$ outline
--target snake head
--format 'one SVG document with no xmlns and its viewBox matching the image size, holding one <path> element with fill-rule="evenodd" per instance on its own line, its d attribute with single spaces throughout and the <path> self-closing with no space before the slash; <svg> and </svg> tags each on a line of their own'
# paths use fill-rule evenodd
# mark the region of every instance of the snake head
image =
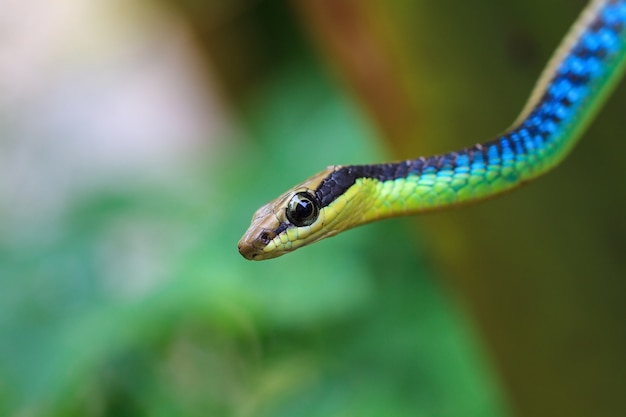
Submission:
<svg viewBox="0 0 626 417">
<path fill-rule="evenodd" d="M 316 189 L 321 182 L 325 178 L 337 168 L 331 167 L 308 179 L 257 210 L 253 216 L 250 226 L 238 243 L 238 248 L 241 255 L 250 260 L 259 260 L 275 258 L 284 254 L 333 234 L 332 229 L 327 228 L 326 213 L 316 195 Z"/>
<path fill-rule="evenodd" d="M 345 178 L 345 168 L 341 166 L 331 166 L 284 193 L 276 199 L 257 210 L 248 229 L 238 243 L 239 252 L 248 260 L 260 260 L 274 258 L 319 240 L 336 234 L 355 225 L 359 217 L 354 215 L 355 210 L 347 210 L 348 207 L 360 201 L 359 197 L 349 191 L 355 182 L 354 178 L 342 183 L 341 178 Z"/>
</svg>

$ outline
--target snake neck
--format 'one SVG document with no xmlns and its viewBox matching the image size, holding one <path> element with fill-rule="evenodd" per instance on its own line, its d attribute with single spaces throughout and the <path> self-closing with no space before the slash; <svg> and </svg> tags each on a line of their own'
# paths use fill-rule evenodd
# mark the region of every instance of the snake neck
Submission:
<svg viewBox="0 0 626 417">
<path fill-rule="evenodd" d="M 510 128 L 494 140 L 445 154 L 386 164 L 346 166 L 339 167 L 320 184 L 317 193 L 323 206 L 331 205 L 343 192 L 359 202 L 359 223 L 365 223 L 387 217 L 437 210 L 494 196 L 524 184 L 549 170 L 561 161 L 570 151 L 620 77 L 626 61 L 626 1 L 594 1 L 582 15 L 555 55 L 554 59 L 542 75 L 521 115 Z"/>
</svg>

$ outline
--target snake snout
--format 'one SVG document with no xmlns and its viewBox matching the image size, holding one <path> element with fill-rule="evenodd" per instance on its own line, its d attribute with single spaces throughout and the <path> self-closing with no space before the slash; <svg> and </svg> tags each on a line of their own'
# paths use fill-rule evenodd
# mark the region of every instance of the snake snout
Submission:
<svg viewBox="0 0 626 417">
<path fill-rule="evenodd" d="M 243 239 L 238 243 L 238 250 L 241 255 L 245 258 L 249 260 L 253 260 L 257 256 L 259 252 L 259 248 L 255 247 L 254 242 L 248 242 Z"/>
<path fill-rule="evenodd" d="M 258 257 L 268 243 L 270 243 L 275 234 L 275 233 L 264 230 L 260 233 L 246 233 L 241 239 L 238 244 L 238 250 L 243 257 L 249 260 L 253 260 Z"/>
</svg>

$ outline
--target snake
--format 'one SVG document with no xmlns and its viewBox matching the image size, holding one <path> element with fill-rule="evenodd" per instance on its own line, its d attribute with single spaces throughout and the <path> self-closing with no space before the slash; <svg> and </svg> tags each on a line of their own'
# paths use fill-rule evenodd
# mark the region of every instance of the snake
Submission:
<svg viewBox="0 0 626 417">
<path fill-rule="evenodd" d="M 417 214 L 459 206 L 502 194 L 538 178 L 559 164 L 572 149 L 622 76 L 626 60 L 626 0 L 591 0 L 563 39 L 541 74 L 520 114 L 511 126 L 494 139 L 448 153 L 395 162 L 365 165 L 333 165 L 292 188 L 256 211 L 249 227 L 238 243 L 238 250 L 244 258 L 251 260 L 271 259 L 360 225 L 392 217 Z"/>
</svg>

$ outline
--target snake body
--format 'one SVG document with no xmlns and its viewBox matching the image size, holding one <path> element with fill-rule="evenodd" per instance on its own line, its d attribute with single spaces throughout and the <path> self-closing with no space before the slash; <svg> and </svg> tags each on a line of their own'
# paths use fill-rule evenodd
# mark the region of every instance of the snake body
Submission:
<svg viewBox="0 0 626 417">
<path fill-rule="evenodd" d="M 255 260 L 273 258 L 352 227 L 381 219 L 442 209 L 487 198 L 510 190 L 538 177 L 557 165 L 568 154 L 621 76 L 626 62 L 626 0 L 593 0 L 583 11 L 566 36 L 543 72 L 522 112 L 510 128 L 493 140 L 444 154 L 385 164 L 332 166 L 294 187 L 256 212 L 249 228 L 239 242 L 239 251 L 245 258 Z"/>
</svg>

